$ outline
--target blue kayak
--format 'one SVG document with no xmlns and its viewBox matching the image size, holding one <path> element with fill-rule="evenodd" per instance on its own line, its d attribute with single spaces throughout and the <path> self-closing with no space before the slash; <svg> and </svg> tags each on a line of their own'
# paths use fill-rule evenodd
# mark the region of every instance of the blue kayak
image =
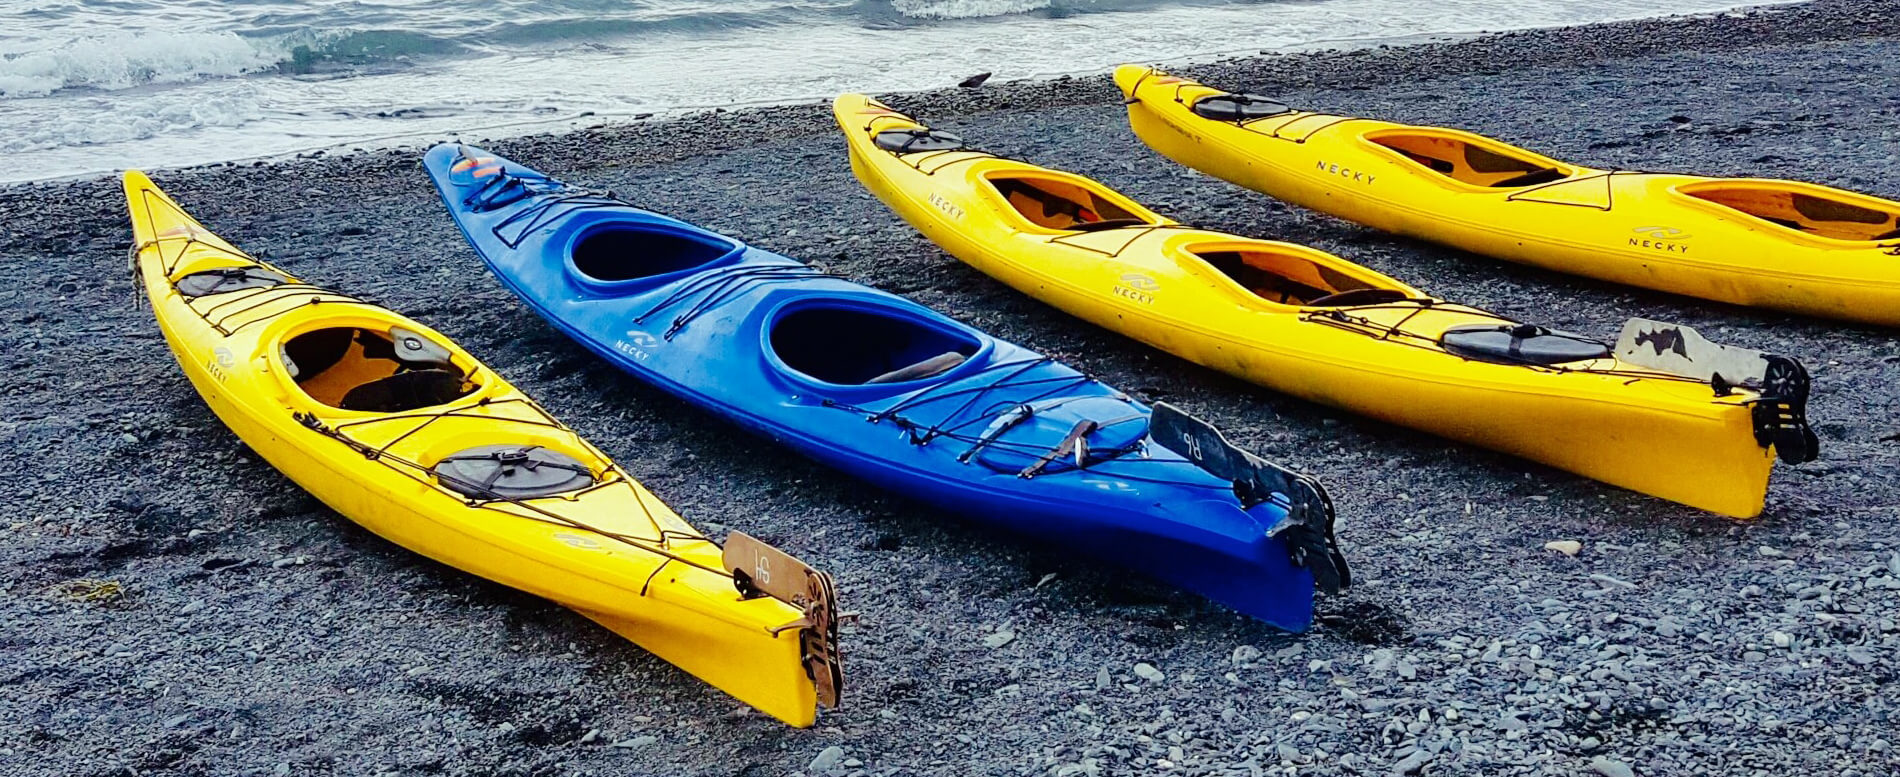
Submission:
<svg viewBox="0 0 1900 777">
<path fill-rule="evenodd" d="M 1333 510 L 1319 484 L 1235 448 L 1211 427 L 1164 404 L 1153 409 L 1046 356 L 988 335 L 906 300 L 684 222 L 632 206 L 608 193 L 573 187 L 480 149 L 447 143 L 428 151 L 424 164 L 464 236 L 498 278 L 557 329 L 637 377 L 839 469 L 924 503 L 941 506 L 989 525 L 1111 562 L 1195 592 L 1286 630 L 1301 631 L 1310 626 L 1315 588 L 1337 590 L 1350 582 L 1332 536 Z"/>
</svg>

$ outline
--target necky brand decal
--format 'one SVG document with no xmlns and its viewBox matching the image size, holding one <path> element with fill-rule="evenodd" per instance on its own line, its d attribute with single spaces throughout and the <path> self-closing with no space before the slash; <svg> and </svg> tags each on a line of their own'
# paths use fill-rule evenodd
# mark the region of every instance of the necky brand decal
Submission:
<svg viewBox="0 0 1900 777">
<path fill-rule="evenodd" d="M 235 356 L 227 347 L 219 346 L 213 350 L 211 357 L 206 363 L 206 369 L 215 379 L 222 383 L 226 381 L 228 376 L 228 371 L 235 363 Z"/>
<path fill-rule="evenodd" d="M 1630 246 L 1669 253 L 1688 253 L 1689 247 L 1681 242 L 1693 236 L 1682 230 L 1664 226 L 1639 226 L 1632 230 L 1635 235 L 1627 239 Z"/>
<path fill-rule="evenodd" d="M 627 339 L 616 340 L 614 344 L 615 350 L 632 357 L 637 361 L 647 361 L 651 355 L 650 350 L 658 347 L 661 343 L 660 339 L 647 332 L 639 330 L 629 330 L 626 334 Z"/>
<path fill-rule="evenodd" d="M 605 547 L 599 542 L 591 538 L 569 533 L 554 534 L 554 539 L 574 548 L 584 550 L 601 550 Z"/>
<path fill-rule="evenodd" d="M 928 198 L 931 203 L 941 211 L 954 218 L 961 220 L 964 216 L 964 212 L 957 206 L 943 197 L 938 193 L 934 191 L 930 193 Z"/>
<path fill-rule="evenodd" d="M 1125 273 L 1120 278 L 1120 282 L 1113 287 L 1114 293 L 1143 304 L 1152 304 L 1154 300 L 1153 292 L 1158 291 L 1160 284 L 1148 276 L 1138 273 Z"/>
<path fill-rule="evenodd" d="M 1318 160 L 1315 167 L 1320 171 L 1332 175 L 1337 175 L 1355 182 L 1370 185 L 1375 181 L 1376 177 L 1371 174 L 1345 167 L 1335 163 L 1329 163 L 1323 160 Z"/>
<path fill-rule="evenodd" d="M 1138 273 L 1128 273 L 1121 276 L 1121 281 L 1132 288 L 1144 291 L 1154 291 L 1159 288 L 1159 284 L 1151 278 Z"/>
</svg>

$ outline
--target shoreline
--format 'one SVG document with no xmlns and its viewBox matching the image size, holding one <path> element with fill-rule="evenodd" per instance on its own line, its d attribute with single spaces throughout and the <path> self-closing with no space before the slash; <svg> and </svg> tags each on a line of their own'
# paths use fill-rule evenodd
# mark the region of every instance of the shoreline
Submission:
<svg viewBox="0 0 1900 777">
<path fill-rule="evenodd" d="M 339 159 L 355 155 L 425 150 L 430 136 L 439 140 L 474 136 L 499 143 L 599 132 L 607 136 L 639 132 L 635 128 L 688 130 L 711 112 L 735 115 L 784 109 L 825 112 L 828 97 L 791 97 L 725 106 L 685 106 L 631 114 L 582 113 L 574 116 L 479 126 L 447 134 L 393 134 L 298 149 L 292 151 L 182 166 L 142 168 L 145 172 L 171 174 L 246 166 L 288 164 L 319 158 Z M 1430 33 L 1402 37 L 1324 40 L 1250 53 L 1244 48 L 1184 55 L 1161 63 L 1172 70 L 1214 78 L 1217 73 L 1262 73 L 1279 63 L 1343 55 L 1356 58 L 1364 52 L 1443 50 L 1458 58 L 1457 46 L 1524 35 L 1532 40 L 1513 42 L 1537 46 L 1536 38 L 1569 30 L 1639 27 L 1660 31 L 1727 23 L 1720 20 L 1754 20 L 1779 14 L 1811 12 L 1816 0 L 1781 0 L 1759 5 L 1744 5 L 1725 11 L 1613 20 L 1590 25 L 1539 27 L 1502 31 Z M 879 94 L 933 108 L 938 116 L 987 111 L 1023 98 L 1048 97 L 1052 88 L 1097 83 L 1112 91 L 1107 71 L 1038 75 L 986 84 L 975 91 L 948 86 L 939 89 Z M 115 169 L 0 183 L 0 195 L 16 188 L 93 181 L 115 177 L 124 171 Z M 497 130 L 550 124 L 547 129 L 495 136 Z M 1786 39 L 1772 34 L 1753 39 L 1743 36 L 1741 46 Z M 1292 80 L 1289 85 L 1315 85 L 1319 82 Z M 1818 0 L 1820 6 L 1837 5 L 1826 0 Z M 1642 53 L 1632 48 L 1620 56 Z"/>
<path fill-rule="evenodd" d="M 125 205 L 113 178 L 0 187 L 0 261 L 6 394 L 15 400 L 0 437 L 28 466 L 8 481 L 19 510 L 0 530 L 0 774 L 665 774 L 835 777 L 1366 774 L 1857 774 L 1900 772 L 1892 671 L 1900 657 L 1900 367 L 1893 332 L 1709 303 L 1480 259 L 1300 210 L 1165 162 L 1135 140 L 1106 77 L 896 95 L 889 101 L 989 150 L 1093 177 L 1180 221 L 1325 249 L 1443 297 L 1555 328 L 1608 338 L 1632 315 L 1682 322 L 1721 342 L 1787 353 L 1810 367 L 1821 461 L 1777 468 L 1762 519 L 1732 522 L 1524 462 L 1288 398 L 1183 362 L 1050 309 L 947 257 L 858 186 L 825 105 L 790 105 L 500 140 L 490 150 L 894 293 L 1060 359 L 1145 401 L 1166 400 L 1221 427 L 1237 444 L 1321 479 L 1339 508 L 1339 540 L 1358 578 L 1351 593 L 1322 599 L 1312 633 L 1285 635 L 1194 597 L 1007 537 L 853 481 L 632 380 L 541 322 L 482 268 L 443 211 L 411 148 L 161 171 L 154 179 L 216 234 L 312 282 L 377 301 L 443 332 L 609 455 L 679 514 L 711 535 L 738 528 L 836 575 L 841 606 L 860 615 L 844 629 L 845 702 L 808 730 L 787 730 L 564 608 L 442 566 L 372 535 L 303 493 L 242 446 L 195 394 L 125 276 Z M 1868 0 L 1820 0 L 1753 13 L 1517 32 L 1446 43 L 1239 59 L 1179 69 L 1224 88 L 1276 94 L 1297 105 L 1470 129 L 1583 164 L 1800 178 L 1900 198 L 1900 117 L 1878 84 L 1900 83 L 1900 19 Z M 84 578 L 121 583 L 121 597 L 100 604 L 61 596 L 59 586 Z M 1574 558 L 1543 549 L 1558 539 L 1582 544 Z"/>
</svg>

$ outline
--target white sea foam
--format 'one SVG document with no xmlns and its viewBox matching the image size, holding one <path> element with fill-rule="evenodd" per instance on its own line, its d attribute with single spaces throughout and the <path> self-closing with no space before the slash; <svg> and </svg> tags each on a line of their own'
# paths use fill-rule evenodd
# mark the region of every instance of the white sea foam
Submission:
<svg viewBox="0 0 1900 777">
<path fill-rule="evenodd" d="M 71 39 L 60 45 L 0 58 L 0 98 L 43 96 L 63 88 L 86 87 L 102 89 L 121 89 L 151 83 L 169 83 L 239 75 L 274 68 L 282 54 L 268 46 L 259 46 L 231 32 L 146 32 Z"/>
<path fill-rule="evenodd" d="M 982 18 L 1018 14 L 1051 8 L 1052 0 L 893 0 L 892 5 L 900 14 L 911 18 L 940 20 Z"/>
<path fill-rule="evenodd" d="M 60 110 L 28 110 L 26 119 L 11 126 L 12 131 L 0 136 L 0 154 L 10 155 L 77 146 L 101 147 L 217 128 L 237 128 L 265 116 L 255 89 L 240 87 L 218 94 L 208 95 L 178 91 L 146 96 L 134 103 L 118 103 L 108 108 L 106 101 L 95 98 L 81 109 L 69 103 Z M 22 100 L 28 108 L 39 108 L 46 100 Z M 108 121 L 101 118 L 108 113 L 112 116 Z"/>
</svg>

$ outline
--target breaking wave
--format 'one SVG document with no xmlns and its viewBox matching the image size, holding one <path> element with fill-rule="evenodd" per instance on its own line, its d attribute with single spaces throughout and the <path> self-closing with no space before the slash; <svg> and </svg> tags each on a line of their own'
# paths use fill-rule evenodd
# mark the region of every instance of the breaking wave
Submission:
<svg viewBox="0 0 1900 777">
<path fill-rule="evenodd" d="M 74 39 L 57 48 L 0 57 L 0 97 L 42 96 L 66 88 L 122 89 L 152 83 L 170 83 L 239 75 L 276 68 L 284 53 L 258 46 L 231 32 L 177 32 L 138 35 L 122 34 Z"/>
</svg>

